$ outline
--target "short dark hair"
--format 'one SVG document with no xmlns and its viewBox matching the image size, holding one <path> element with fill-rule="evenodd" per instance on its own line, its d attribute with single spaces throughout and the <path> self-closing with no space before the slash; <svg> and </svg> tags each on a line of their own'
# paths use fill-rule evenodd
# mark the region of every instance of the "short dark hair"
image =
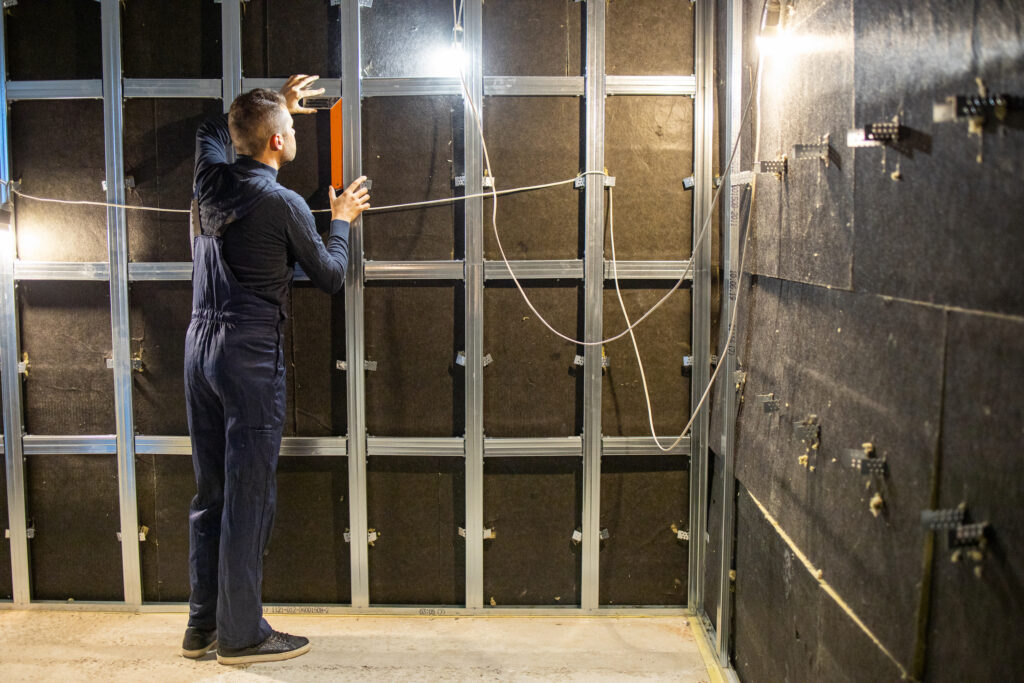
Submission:
<svg viewBox="0 0 1024 683">
<path fill-rule="evenodd" d="M 238 96 L 233 102 L 230 108 L 228 121 L 230 134 L 236 150 L 239 154 L 252 155 L 260 153 L 271 136 L 282 131 L 286 124 L 282 108 L 286 106 L 286 100 L 279 92 L 262 88 L 258 88 Z"/>
</svg>

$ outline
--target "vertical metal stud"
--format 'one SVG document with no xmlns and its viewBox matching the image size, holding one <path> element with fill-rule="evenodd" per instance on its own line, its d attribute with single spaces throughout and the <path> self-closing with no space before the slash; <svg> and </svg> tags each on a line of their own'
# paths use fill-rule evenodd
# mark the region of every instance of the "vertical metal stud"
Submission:
<svg viewBox="0 0 1024 683">
<path fill-rule="evenodd" d="M 241 19 L 241 0 L 228 0 L 221 3 L 222 41 L 222 93 L 224 112 L 228 111 L 233 100 L 241 93 L 242 83 Z"/>
<path fill-rule="evenodd" d="M 466 509 L 466 608 L 483 608 L 483 475 L 484 471 L 483 442 L 483 305 L 484 283 L 483 248 L 483 199 L 465 199 L 465 330 L 466 352 L 465 379 L 466 411 L 465 463 Z M 483 115 L 482 39 L 482 0 L 464 0 L 464 47 L 467 64 L 465 75 L 469 95 L 476 104 L 479 115 Z M 467 195 L 483 192 L 483 165 L 481 136 L 469 100 L 464 98 L 464 145 Z"/>
<path fill-rule="evenodd" d="M 581 607 L 585 610 L 596 610 L 599 605 L 599 559 L 602 405 L 602 350 L 600 346 L 586 346 L 584 350 L 583 417 L 583 489 Z M 586 75 L 585 80 L 586 158 L 585 171 L 604 169 L 605 101 L 605 40 L 606 2 L 600 0 L 586 3 Z M 605 193 L 603 176 L 587 175 L 585 181 L 585 249 L 584 260 L 585 342 L 601 341 L 603 330 Z"/>
<path fill-rule="evenodd" d="M 6 231 L 0 230 L 0 356 L 0 381 L 2 381 L 5 460 L 12 577 L 13 600 L 16 605 L 27 605 L 31 599 L 30 556 L 28 543 L 24 462 L 22 446 L 23 425 L 21 387 L 21 376 L 18 371 L 19 342 L 14 274 L 15 244 L 13 214 L 10 228 Z M 6 86 L 6 32 L 5 19 L 0 11 L 0 130 L 0 177 L 6 181 L 10 180 L 8 113 Z M 5 205 L 12 199 L 7 187 L 0 188 L 0 198 Z"/>
<path fill-rule="evenodd" d="M 124 208 L 108 207 L 107 212 L 108 251 L 110 274 L 110 293 L 117 449 L 124 597 L 128 605 L 141 606 L 142 596 L 138 532 L 138 519 L 135 468 L 131 350 L 130 345 L 127 234 Z M 123 141 L 122 79 L 120 32 L 121 8 L 119 0 L 102 0 L 101 11 L 102 24 L 105 163 L 108 203 L 125 204 Z"/>
<path fill-rule="evenodd" d="M 723 484 L 721 501 L 722 515 L 720 527 L 711 531 L 720 535 L 720 566 L 707 569 L 719 572 L 719 593 L 716 620 L 716 649 L 720 665 L 728 668 L 731 631 L 731 609 L 732 605 L 731 574 L 734 546 L 735 486 L 735 427 L 737 399 L 732 383 L 737 364 L 735 338 L 722 355 L 724 365 L 717 393 L 721 398 L 717 408 L 723 417 L 720 447 L 723 463 L 722 478 Z M 727 143 L 722 149 L 725 164 L 739 142 L 742 101 L 742 53 L 743 9 L 741 0 L 728 0 L 725 10 L 726 68 L 725 122 L 723 139 Z M 719 337 L 721 349 L 727 337 L 742 273 L 734 272 L 739 266 L 740 213 L 742 186 L 732 187 L 730 172 L 723 177 L 723 192 L 729 192 L 730 201 L 723 205 L 721 254 L 723 270 Z M 735 153 L 738 161 L 740 152 L 738 148 Z"/>
<path fill-rule="evenodd" d="M 351 577 L 351 598 L 353 607 L 369 607 L 368 546 L 366 542 L 368 532 L 366 459 L 364 295 L 364 268 L 362 219 L 358 218 L 350 226 L 350 257 L 345 286 L 346 308 L 346 346 L 347 374 L 349 499 L 351 539 L 350 547 Z M 344 165 L 344 181 L 347 185 L 362 174 L 360 6 L 359 0 L 344 0 L 341 11 L 342 73 Z"/>
<path fill-rule="evenodd" d="M 693 267 L 692 344 L 694 363 L 691 384 L 691 405 L 696 406 L 708 384 L 710 372 L 711 236 L 710 228 L 698 244 L 696 238 L 710 211 L 712 188 L 712 164 L 714 115 L 713 111 L 714 19 L 713 0 L 697 0 L 695 10 L 695 63 L 696 89 L 694 119 L 694 151 L 695 185 L 693 203 Z M 708 423 L 709 410 L 705 404 L 694 422 L 691 437 L 689 578 L 688 583 L 688 606 L 698 614 L 703 610 L 704 594 L 704 559 L 706 542 Z"/>
</svg>

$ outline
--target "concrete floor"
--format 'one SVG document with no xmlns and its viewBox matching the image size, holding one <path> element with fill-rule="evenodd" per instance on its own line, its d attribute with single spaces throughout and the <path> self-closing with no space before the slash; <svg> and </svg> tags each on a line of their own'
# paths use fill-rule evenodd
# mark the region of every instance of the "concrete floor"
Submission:
<svg viewBox="0 0 1024 683">
<path fill-rule="evenodd" d="M 213 656 L 195 662 L 178 655 L 186 615 L 35 611 L 0 611 L 0 676 L 4 681 L 137 680 L 178 681 L 226 680 L 231 681 L 454 681 L 477 680 L 545 681 L 630 681 L 639 680 L 713 683 L 719 678 L 708 673 L 687 619 L 680 617 L 635 618 L 467 617 L 375 617 L 271 615 L 272 627 L 311 638 L 312 652 L 290 661 L 229 667 L 218 664 Z"/>
</svg>

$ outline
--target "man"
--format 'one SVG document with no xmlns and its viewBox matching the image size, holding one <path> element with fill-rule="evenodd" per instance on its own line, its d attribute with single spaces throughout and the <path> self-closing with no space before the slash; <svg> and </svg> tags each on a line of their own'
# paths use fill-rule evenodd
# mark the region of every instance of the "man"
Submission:
<svg viewBox="0 0 1024 683">
<path fill-rule="evenodd" d="M 219 663 L 234 664 L 287 659 L 309 651 L 308 639 L 273 631 L 262 615 L 261 590 L 263 556 L 273 523 L 276 500 L 276 469 L 285 412 L 285 369 L 282 342 L 287 299 L 296 261 L 317 287 L 334 294 L 343 287 L 348 261 L 348 225 L 369 206 L 369 196 L 360 177 L 339 196 L 330 187 L 331 229 L 325 245 L 317 233 L 311 211 L 300 196 L 276 183 L 278 169 L 297 155 L 292 114 L 314 112 L 299 105 L 300 98 L 322 94 L 323 89 L 308 89 L 317 76 L 292 76 L 279 93 L 261 88 L 239 96 L 228 113 L 205 122 L 198 131 L 194 182 L 193 223 L 193 311 L 185 345 L 185 393 L 198 493 L 190 506 L 190 614 L 181 654 L 196 659 L 216 648 Z M 238 160 L 229 164 L 229 147 L 233 142 Z"/>
</svg>

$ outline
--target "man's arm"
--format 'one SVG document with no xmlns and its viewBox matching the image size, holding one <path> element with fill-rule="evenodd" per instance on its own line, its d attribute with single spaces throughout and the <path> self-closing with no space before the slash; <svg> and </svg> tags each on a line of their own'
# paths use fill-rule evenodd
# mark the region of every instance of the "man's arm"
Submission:
<svg viewBox="0 0 1024 683">
<path fill-rule="evenodd" d="M 194 183 L 194 193 L 199 191 L 210 171 L 218 167 L 229 163 L 229 148 L 231 144 L 227 115 L 222 113 L 206 120 L 197 131 L 196 144 Z"/>
</svg>

